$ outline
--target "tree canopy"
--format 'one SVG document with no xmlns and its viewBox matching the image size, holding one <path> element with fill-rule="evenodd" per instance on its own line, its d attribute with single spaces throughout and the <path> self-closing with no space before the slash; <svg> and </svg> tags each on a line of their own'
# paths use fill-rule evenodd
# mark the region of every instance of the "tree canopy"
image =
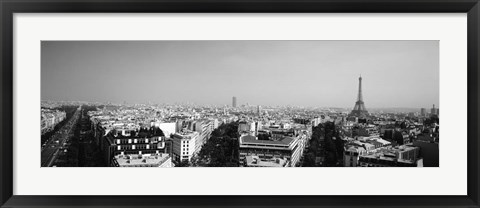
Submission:
<svg viewBox="0 0 480 208">
<path fill-rule="evenodd" d="M 343 148 L 344 142 L 340 138 L 339 130 L 338 130 L 333 122 L 326 122 L 312 128 L 312 137 L 309 143 L 307 151 L 304 155 L 303 166 L 307 167 L 324 166 L 338 166 L 343 158 Z M 322 163 L 318 163 L 316 159 L 317 157 L 325 159 Z"/>
<path fill-rule="evenodd" d="M 231 122 L 233 123 L 223 124 L 213 131 L 210 139 L 205 143 L 197 156 L 192 159 L 192 165 L 195 166 L 222 167 L 239 167 L 238 139 L 239 135 L 238 130 L 238 122 Z"/>
</svg>

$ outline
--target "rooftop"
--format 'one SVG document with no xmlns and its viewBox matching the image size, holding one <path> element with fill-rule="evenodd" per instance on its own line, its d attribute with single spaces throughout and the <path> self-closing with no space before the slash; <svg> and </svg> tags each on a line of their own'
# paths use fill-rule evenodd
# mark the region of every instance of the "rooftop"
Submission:
<svg viewBox="0 0 480 208">
<path fill-rule="evenodd" d="M 400 145 L 402 146 L 393 147 L 392 149 L 395 151 L 403 152 L 404 151 L 408 151 L 418 148 L 418 147 L 406 145 Z"/>
<path fill-rule="evenodd" d="M 246 165 L 250 167 L 285 167 L 287 163 L 287 161 L 286 159 L 276 158 L 269 160 L 262 160 L 257 156 L 246 156 Z"/>
<path fill-rule="evenodd" d="M 289 146 L 294 140 L 294 138 L 292 137 L 283 137 L 276 140 L 258 140 L 257 137 L 249 135 L 244 135 L 240 137 L 240 144 L 255 144 L 272 145 L 276 145 Z"/>
<path fill-rule="evenodd" d="M 367 159 L 373 160 L 376 161 L 386 161 L 403 163 L 412 164 L 416 162 L 416 161 L 411 160 L 399 159 L 393 156 L 389 156 L 388 154 L 380 154 L 382 153 L 378 154 L 364 155 L 360 156 L 360 160 Z"/>
<path fill-rule="evenodd" d="M 142 155 L 119 155 L 115 156 L 115 159 L 121 167 L 128 166 L 153 166 L 151 167 L 159 166 L 168 160 L 171 157 L 167 154 L 146 154 Z"/>
<path fill-rule="evenodd" d="M 377 138 L 374 140 L 384 145 L 389 145 L 392 143 L 388 141 L 380 138 Z"/>
<path fill-rule="evenodd" d="M 364 147 L 358 146 L 352 146 L 354 145 L 350 146 L 344 151 L 353 152 L 357 152 L 361 153 L 359 152 L 364 152 L 366 151 Z"/>
<path fill-rule="evenodd" d="M 184 138 L 186 139 L 191 138 L 199 134 L 198 132 L 191 131 L 186 130 L 179 132 L 178 132 L 172 135 L 176 138 Z"/>
</svg>

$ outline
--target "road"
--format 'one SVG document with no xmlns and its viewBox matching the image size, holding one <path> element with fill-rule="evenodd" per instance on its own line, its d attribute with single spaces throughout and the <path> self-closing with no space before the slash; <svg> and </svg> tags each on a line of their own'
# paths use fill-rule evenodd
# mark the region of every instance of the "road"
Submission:
<svg viewBox="0 0 480 208">
<path fill-rule="evenodd" d="M 69 138 L 73 136 L 73 130 L 78 121 L 80 117 L 81 109 L 81 105 L 75 112 L 74 114 L 66 124 L 53 135 L 51 137 L 41 149 L 41 167 L 51 167 L 54 163 L 60 151 L 63 150 L 65 144 L 69 139 Z"/>
</svg>

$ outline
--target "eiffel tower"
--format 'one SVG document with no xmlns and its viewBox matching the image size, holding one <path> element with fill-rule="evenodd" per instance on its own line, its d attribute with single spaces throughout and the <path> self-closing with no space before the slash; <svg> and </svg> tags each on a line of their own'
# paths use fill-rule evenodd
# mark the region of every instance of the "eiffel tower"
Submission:
<svg viewBox="0 0 480 208">
<path fill-rule="evenodd" d="M 350 115 L 353 116 L 359 117 L 363 117 L 368 116 L 368 112 L 365 107 L 362 94 L 362 78 L 360 74 L 359 81 L 359 86 L 358 97 L 354 107 Z"/>
</svg>

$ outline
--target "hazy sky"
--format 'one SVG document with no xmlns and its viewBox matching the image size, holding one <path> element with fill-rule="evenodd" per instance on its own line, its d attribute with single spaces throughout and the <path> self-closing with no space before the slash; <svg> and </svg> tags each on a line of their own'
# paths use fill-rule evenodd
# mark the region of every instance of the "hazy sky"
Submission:
<svg viewBox="0 0 480 208">
<path fill-rule="evenodd" d="M 238 104 L 265 105 L 294 105 L 320 107 L 353 107 L 357 98 L 359 74 L 363 79 L 363 96 L 366 107 L 428 107 L 439 104 L 439 41 L 43 41 L 41 49 L 41 100 L 80 100 L 85 101 L 141 103 L 149 102 L 162 103 L 190 102 L 204 104 L 231 105 L 232 96 L 236 96 Z"/>
</svg>

